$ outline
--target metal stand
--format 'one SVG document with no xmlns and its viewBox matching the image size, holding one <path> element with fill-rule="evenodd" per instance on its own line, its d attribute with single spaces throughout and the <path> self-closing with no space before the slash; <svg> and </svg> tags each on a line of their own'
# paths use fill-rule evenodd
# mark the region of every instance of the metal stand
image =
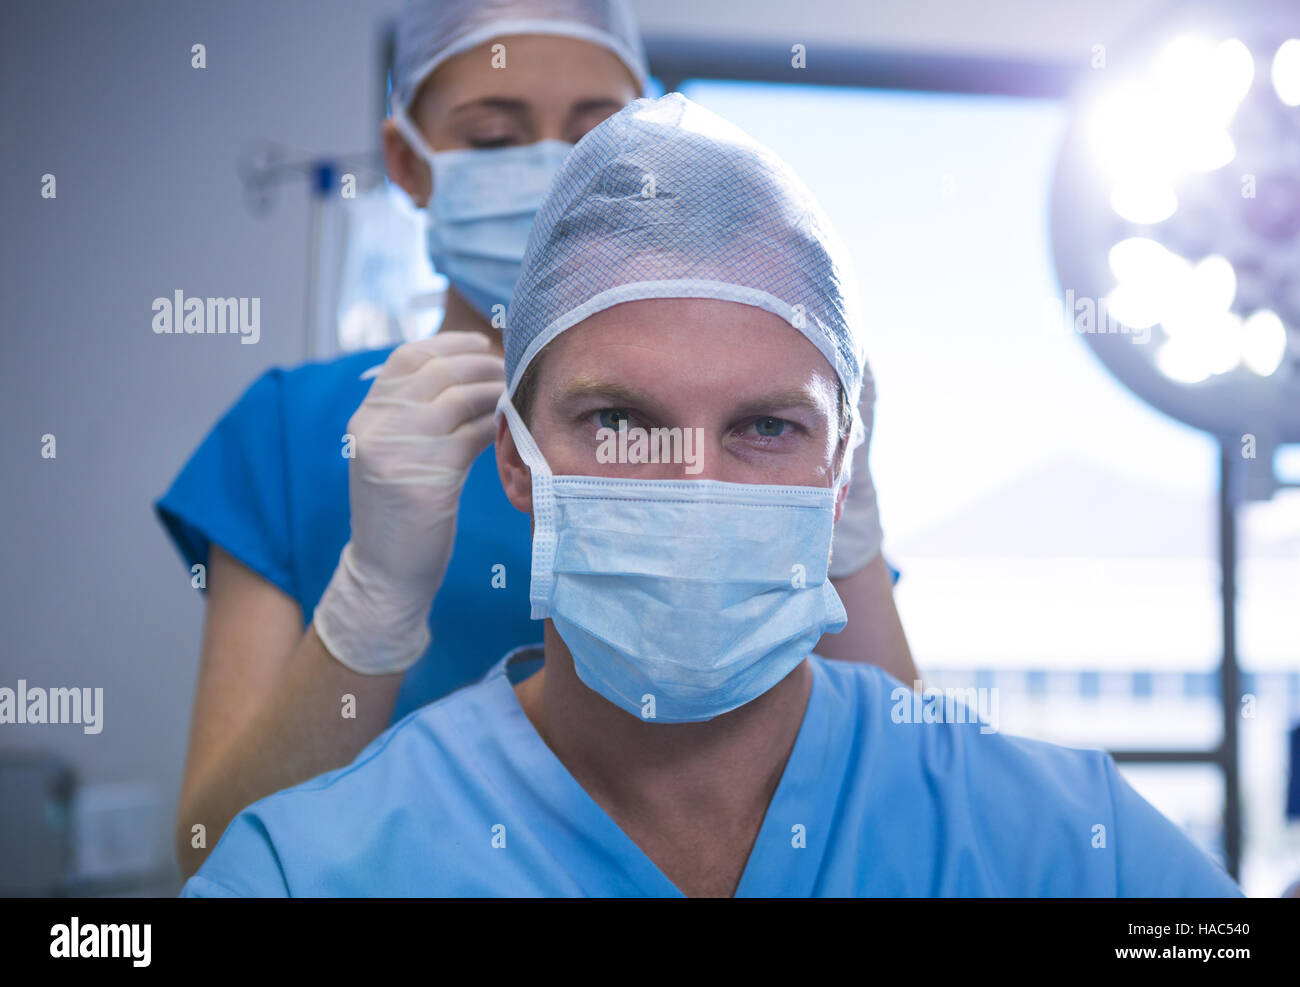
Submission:
<svg viewBox="0 0 1300 987">
<path fill-rule="evenodd" d="M 1222 605 L 1222 659 L 1220 669 L 1220 691 L 1222 706 L 1222 739 L 1217 752 L 1225 787 L 1224 818 L 1224 851 L 1227 870 L 1235 879 L 1239 878 L 1242 831 L 1240 788 L 1239 741 L 1240 679 L 1236 645 L 1236 508 L 1240 500 L 1236 486 L 1239 480 L 1235 450 L 1225 441 L 1220 448 L 1219 528 Z"/>
<path fill-rule="evenodd" d="M 248 145 L 239 156 L 237 170 L 244 189 L 245 204 L 256 215 L 268 215 L 273 208 L 279 186 L 290 183 L 307 183 L 310 191 L 308 242 L 307 291 L 305 302 L 305 358 L 311 360 L 333 356 L 337 351 L 337 336 L 332 301 L 336 298 L 339 268 L 342 262 L 342 248 L 339 224 L 343 219 L 329 208 L 329 200 L 338 194 L 338 179 L 345 171 L 358 175 L 358 192 L 385 181 L 384 159 L 381 152 L 333 156 L 329 158 L 290 158 L 284 147 L 272 142 L 260 141 Z"/>
<path fill-rule="evenodd" d="M 1239 879 L 1242 836 L 1239 751 L 1240 672 L 1237 660 L 1236 637 L 1236 509 L 1241 500 L 1242 466 L 1231 443 L 1222 442 L 1220 450 L 1219 545 L 1222 609 L 1222 658 L 1219 671 L 1222 721 L 1222 737 L 1218 746 L 1209 750 L 1118 750 L 1110 752 L 1117 762 L 1156 764 L 1213 764 L 1222 771 L 1224 782 L 1224 861 L 1227 872 L 1235 879 Z"/>
</svg>

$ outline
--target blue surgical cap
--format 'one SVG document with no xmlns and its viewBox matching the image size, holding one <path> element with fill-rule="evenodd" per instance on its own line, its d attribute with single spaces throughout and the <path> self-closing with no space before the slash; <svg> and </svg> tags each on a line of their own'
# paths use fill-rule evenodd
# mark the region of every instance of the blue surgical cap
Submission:
<svg viewBox="0 0 1300 987">
<path fill-rule="evenodd" d="M 869 404 L 874 392 L 866 359 L 850 258 L 820 207 L 802 181 L 779 157 L 731 124 L 676 92 L 657 99 L 638 99 L 591 130 L 578 142 L 557 176 L 534 222 L 504 328 L 506 372 L 512 397 L 527 366 L 554 337 L 597 312 L 627 301 L 654 298 L 712 298 L 749 304 L 780 316 L 817 346 L 838 375 L 854 412 L 854 447 L 866 438 L 857 409 L 865 387 Z"/>
<path fill-rule="evenodd" d="M 444 61 L 494 38 L 522 34 L 552 34 L 587 41 L 609 49 L 628 67 L 640 91 L 645 93 L 648 74 L 642 41 L 633 16 L 625 0 L 409 0 L 396 23 L 392 100 L 406 111 L 423 81 Z"/>
</svg>

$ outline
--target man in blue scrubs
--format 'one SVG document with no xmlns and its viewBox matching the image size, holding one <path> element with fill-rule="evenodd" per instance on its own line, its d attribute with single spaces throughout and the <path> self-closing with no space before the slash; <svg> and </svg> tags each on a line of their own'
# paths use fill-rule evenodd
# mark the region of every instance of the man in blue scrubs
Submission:
<svg viewBox="0 0 1300 987">
<path fill-rule="evenodd" d="M 533 522 L 531 617 L 544 620 L 544 646 L 510 652 L 481 681 L 409 715 L 371 743 L 351 765 L 256 802 L 236 818 L 185 891 L 185 895 L 1212 896 L 1240 894 L 1219 868 L 1121 778 L 1108 754 L 1004 736 L 953 704 L 933 716 L 900 715 L 896 681 L 874 665 L 821 659 L 810 648 L 845 625 L 845 612 L 826 572 L 855 447 L 866 439 L 856 408 L 871 382 L 844 249 L 802 183 L 768 150 L 678 94 L 637 102 L 597 127 L 574 148 L 538 215 L 505 328 L 508 388 L 499 405 L 496 454 L 504 496 Z M 689 432 L 698 460 L 630 453 L 646 436 L 670 453 Z"/>
</svg>

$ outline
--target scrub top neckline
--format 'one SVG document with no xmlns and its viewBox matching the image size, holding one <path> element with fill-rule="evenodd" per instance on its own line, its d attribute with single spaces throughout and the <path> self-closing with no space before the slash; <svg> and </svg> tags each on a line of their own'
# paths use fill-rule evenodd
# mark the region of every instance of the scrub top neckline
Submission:
<svg viewBox="0 0 1300 987">
<path fill-rule="evenodd" d="M 810 654 L 811 688 L 798 734 L 761 824 L 733 897 L 758 897 L 778 893 L 764 890 L 765 884 L 777 887 L 782 896 L 811 897 L 822 855 L 815 847 L 824 847 L 824 839 L 818 839 L 794 855 L 780 852 L 791 847 L 789 832 L 783 828 L 789 820 L 824 837 L 834 799 L 810 799 L 825 781 L 833 731 L 826 722 L 829 684 L 817 656 Z M 534 797 L 570 822 L 574 829 L 590 828 L 587 836 L 605 849 L 611 865 L 619 867 L 646 896 L 687 897 L 586 791 L 537 732 L 519 703 L 506 666 L 513 662 L 541 667 L 541 645 L 517 647 L 500 659 L 486 677 L 491 694 L 502 715 L 497 719 L 505 753 L 517 764 Z M 518 682 L 535 673 L 534 668 Z"/>
</svg>

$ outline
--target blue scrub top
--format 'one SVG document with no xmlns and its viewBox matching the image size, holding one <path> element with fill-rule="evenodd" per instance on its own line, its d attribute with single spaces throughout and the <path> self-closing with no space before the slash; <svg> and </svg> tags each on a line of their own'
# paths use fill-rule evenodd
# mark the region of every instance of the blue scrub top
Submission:
<svg viewBox="0 0 1300 987">
<path fill-rule="evenodd" d="M 154 508 L 188 567 L 207 563 L 211 542 L 298 601 L 305 629 L 350 537 L 348 462 L 342 455 L 342 436 L 372 383 L 360 374 L 383 363 L 392 351 L 391 347 L 264 373 L 222 417 Z M 511 506 L 501 486 L 492 445 L 472 463 L 460 500 L 453 556 L 430 615 L 431 645 L 424 657 L 406 672 L 391 721 L 482 676 L 504 652 L 542 639 L 541 625 L 530 620 L 531 539 L 528 516 Z M 496 565 L 504 566 L 505 588 L 492 586 Z"/>
<path fill-rule="evenodd" d="M 813 686 L 800 730 L 739 884 L 737 896 L 1081 896 L 1220 897 L 1242 893 L 1219 867 L 1124 781 L 1109 754 L 981 731 L 979 723 L 895 723 L 892 690 L 905 687 L 874 666 L 813 657 Z M 681 892 L 586 793 L 533 728 L 515 697 L 511 677 L 531 669 L 507 669 L 508 654 L 478 683 L 413 713 L 372 742 L 352 764 L 256 802 L 237 816 L 198 872 L 185 884 L 182 896 L 680 896 Z M 536 669 L 539 649 L 521 650 L 515 656 Z"/>
<path fill-rule="evenodd" d="M 264 373 L 219 421 L 154 508 L 188 566 L 206 562 L 213 542 L 299 602 L 305 629 L 350 537 L 348 461 L 343 455 L 343 434 L 373 381 L 360 375 L 386 361 L 392 347 Z M 462 490 L 453 555 L 430 614 L 431 644 L 424 657 L 406 672 L 392 720 L 481 677 L 506 650 L 541 640 L 542 624 L 530 620 L 529 590 L 531 554 L 529 518 L 509 504 L 501 485 L 491 444 L 473 463 Z M 493 588 L 494 572 L 504 571 L 505 588 Z"/>
</svg>

